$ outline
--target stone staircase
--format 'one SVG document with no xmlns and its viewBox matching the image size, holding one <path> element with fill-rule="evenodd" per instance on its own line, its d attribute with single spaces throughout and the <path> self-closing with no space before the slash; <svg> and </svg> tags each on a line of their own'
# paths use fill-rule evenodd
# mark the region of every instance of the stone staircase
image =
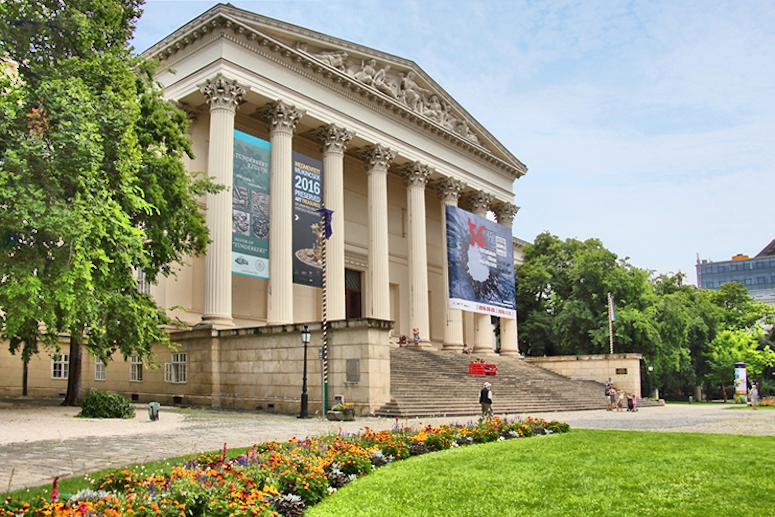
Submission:
<svg viewBox="0 0 775 517">
<path fill-rule="evenodd" d="M 376 416 L 391 417 L 469 416 L 480 415 L 481 409 L 477 398 L 484 382 L 492 383 L 493 399 L 493 410 L 496 415 L 573 410 L 604 409 L 605 405 L 603 384 L 597 382 L 572 380 L 566 377 L 515 358 L 489 356 L 484 359 L 497 365 L 497 376 L 468 376 L 468 365 L 473 358 L 465 354 L 433 351 L 410 348 L 396 348 L 391 350 L 391 401 L 375 412 Z"/>
</svg>

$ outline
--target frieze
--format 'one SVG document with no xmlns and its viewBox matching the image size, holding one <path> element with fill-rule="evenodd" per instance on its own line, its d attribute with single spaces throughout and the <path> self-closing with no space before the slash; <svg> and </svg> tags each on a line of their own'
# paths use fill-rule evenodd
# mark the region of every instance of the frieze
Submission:
<svg viewBox="0 0 775 517">
<path fill-rule="evenodd" d="M 239 10 L 239 20 L 232 18 L 231 6 L 223 5 L 205 17 L 196 19 L 144 52 L 145 56 L 158 58 L 164 62 L 160 70 L 165 70 L 187 55 L 218 38 L 224 38 L 250 49 L 278 63 L 292 62 L 302 69 L 307 69 L 352 92 L 348 97 L 362 96 L 378 105 L 393 111 L 398 116 L 416 122 L 431 132 L 510 174 L 516 179 L 525 174 L 528 169 L 514 157 L 515 164 L 496 156 L 482 142 L 472 127 L 451 103 L 444 102 L 437 93 L 438 107 L 435 100 L 429 97 L 418 104 L 418 110 L 411 110 L 403 100 L 401 85 L 404 78 L 403 74 L 390 69 L 390 65 L 379 65 L 389 60 L 399 62 L 401 67 L 409 71 L 412 63 L 371 49 L 369 57 L 358 64 L 351 60 L 353 54 L 362 55 L 360 47 L 352 44 L 346 49 L 351 52 L 342 69 L 335 56 L 325 55 L 324 61 L 332 59 L 333 66 L 320 60 L 310 52 L 287 45 L 253 27 L 244 24 L 243 18 L 259 22 L 263 25 L 288 30 L 285 23 Z M 348 43 L 298 27 L 293 27 L 300 35 L 315 39 L 320 43 L 347 47 Z M 316 48 L 317 54 L 330 52 L 324 48 Z M 415 115 L 410 118 L 405 110 L 410 110 Z M 218 29 L 229 28 L 228 33 Z M 259 48 L 264 46 L 266 53 Z M 425 109 L 426 100 L 429 107 Z"/>
<path fill-rule="evenodd" d="M 451 105 L 443 100 L 439 95 L 419 84 L 416 73 L 411 70 L 401 72 L 392 70 L 390 64 L 381 64 L 374 58 L 360 59 L 360 65 L 350 60 L 347 51 L 329 51 L 313 52 L 308 49 L 306 42 L 296 43 L 296 50 L 304 53 L 316 60 L 349 75 L 354 81 L 388 96 L 404 105 L 414 112 L 452 132 L 478 145 L 483 145 L 466 120 L 453 113 Z"/>
</svg>

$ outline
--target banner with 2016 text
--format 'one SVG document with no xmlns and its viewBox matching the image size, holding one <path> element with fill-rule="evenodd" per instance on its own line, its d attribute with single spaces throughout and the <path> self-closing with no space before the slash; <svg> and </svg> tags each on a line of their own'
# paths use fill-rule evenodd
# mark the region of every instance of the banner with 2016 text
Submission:
<svg viewBox="0 0 775 517">
<path fill-rule="evenodd" d="M 515 286 L 511 229 L 482 217 L 453 206 L 446 206 L 446 215 L 450 308 L 491 315 L 511 319 L 516 319 Z"/>
</svg>

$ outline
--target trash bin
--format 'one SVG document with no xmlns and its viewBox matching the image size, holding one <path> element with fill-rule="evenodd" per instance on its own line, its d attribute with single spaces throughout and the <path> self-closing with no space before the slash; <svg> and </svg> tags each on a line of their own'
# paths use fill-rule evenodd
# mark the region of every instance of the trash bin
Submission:
<svg viewBox="0 0 775 517">
<path fill-rule="evenodd" d="M 693 402 L 693 396 L 690 395 L 688 398 L 689 404 L 692 404 Z"/>
<path fill-rule="evenodd" d="M 156 402 L 150 402 L 149 405 L 149 417 L 151 421 L 158 421 L 159 417 L 160 403 Z"/>
</svg>

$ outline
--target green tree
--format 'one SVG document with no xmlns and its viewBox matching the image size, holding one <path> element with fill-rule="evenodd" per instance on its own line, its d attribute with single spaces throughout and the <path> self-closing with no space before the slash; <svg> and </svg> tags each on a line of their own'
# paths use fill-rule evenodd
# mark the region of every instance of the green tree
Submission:
<svg viewBox="0 0 775 517">
<path fill-rule="evenodd" d="M 759 376 L 767 368 L 775 365 L 775 353 L 768 344 L 760 348 L 759 341 L 763 334 L 760 328 L 752 330 L 722 330 L 711 343 L 708 355 L 710 370 L 709 378 L 714 382 L 725 384 L 731 383 L 734 378 L 734 364 L 738 362 L 745 362 L 748 375 L 753 376 Z"/>
<path fill-rule="evenodd" d="M 151 345 L 170 342 L 162 327 L 169 323 L 166 313 L 136 287 L 136 271 L 142 271 L 150 280 L 170 272 L 170 263 L 204 252 L 209 236 L 195 198 L 218 189 L 208 178 L 187 175 L 180 158 L 191 152 L 186 115 L 163 99 L 152 78 L 153 66 L 132 54 L 128 42 L 140 13 L 141 1 L 94 0 L 48 1 L 0 3 L 0 54 L 18 68 L 18 78 L 4 80 L 10 94 L 0 100 L 0 223 L 3 234 L 0 243 L 0 306 L 3 335 L 13 343 L 42 343 L 48 347 L 58 347 L 56 337 L 64 333 L 70 338 L 70 376 L 65 404 L 76 405 L 80 398 L 81 347 L 106 362 L 116 352 L 150 359 Z"/>
</svg>

